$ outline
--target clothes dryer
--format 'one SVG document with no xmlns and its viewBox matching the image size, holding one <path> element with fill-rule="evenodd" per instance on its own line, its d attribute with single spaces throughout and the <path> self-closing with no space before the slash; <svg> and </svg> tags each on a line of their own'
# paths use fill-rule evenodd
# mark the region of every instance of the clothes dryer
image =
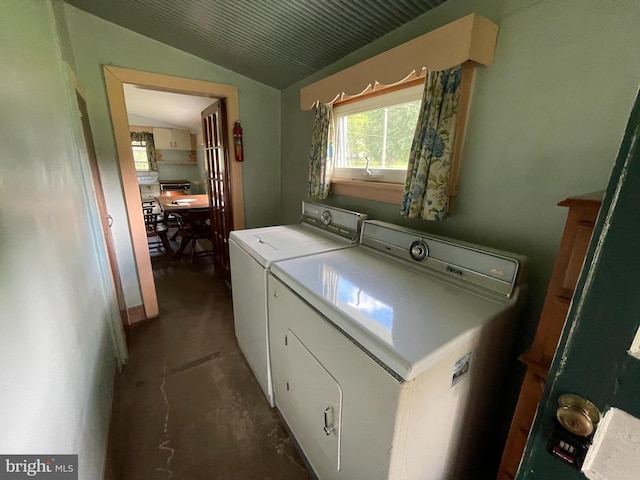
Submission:
<svg viewBox="0 0 640 480">
<path fill-rule="evenodd" d="M 381 479 L 429 480 L 481 478 L 482 455 L 499 391 L 512 333 L 526 292 L 526 257 L 373 221 L 364 221 L 360 246 L 276 262 L 269 273 L 269 328 L 273 381 L 276 405 L 319 479 Z"/>
<path fill-rule="evenodd" d="M 357 246 L 361 224 L 367 218 L 364 214 L 319 204 L 303 202 L 301 222 L 297 224 L 232 231 L 229 238 L 231 273 L 235 331 L 239 346 L 270 404 L 274 406 L 268 338 L 267 289 L 267 274 L 273 262 Z"/>
</svg>

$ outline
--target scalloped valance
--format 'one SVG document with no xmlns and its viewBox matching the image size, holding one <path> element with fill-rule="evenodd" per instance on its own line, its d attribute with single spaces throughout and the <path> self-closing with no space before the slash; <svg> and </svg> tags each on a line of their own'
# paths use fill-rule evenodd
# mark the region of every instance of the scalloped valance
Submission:
<svg viewBox="0 0 640 480">
<path fill-rule="evenodd" d="M 494 23 L 476 14 L 471 14 L 464 17 L 325 78 L 301 89 L 301 110 L 312 109 L 317 102 L 331 103 L 360 95 L 383 88 L 407 82 L 425 76 L 426 70 L 439 71 L 471 61 L 488 67 L 493 60 L 498 28 Z"/>
</svg>

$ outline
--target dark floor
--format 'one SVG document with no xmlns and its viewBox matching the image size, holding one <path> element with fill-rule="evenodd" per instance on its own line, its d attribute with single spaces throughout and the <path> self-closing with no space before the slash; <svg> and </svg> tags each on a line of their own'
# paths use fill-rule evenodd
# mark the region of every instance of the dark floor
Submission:
<svg viewBox="0 0 640 480">
<path fill-rule="evenodd" d="M 182 479 L 188 480 L 211 479 L 239 480 L 264 479 L 282 480 L 311 478 L 294 446 L 288 437 L 275 410 L 271 408 L 238 348 L 234 332 L 231 295 L 223 282 L 214 275 L 210 257 L 199 258 L 192 264 L 185 256 L 178 264 L 167 257 L 152 257 L 161 317 L 128 330 L 129 362 L 117 379 L 112 426 L 114 478 L 123 480 Z"/>
</svg>

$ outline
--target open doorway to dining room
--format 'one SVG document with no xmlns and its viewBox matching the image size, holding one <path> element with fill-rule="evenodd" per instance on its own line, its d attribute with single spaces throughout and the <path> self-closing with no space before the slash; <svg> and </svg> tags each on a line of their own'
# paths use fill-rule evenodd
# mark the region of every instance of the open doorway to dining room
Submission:
<svg viewBox="0 0 640 480">
<path fill-rule="evenodd" d="M 130 126 L 125 89 L 137 89 L 141 91 L 170 93 L 195 97 L 197 107 L 193 107 L 195 116 L 199 118 L 202 110 L 196 111 L 203 104 L 225 103 L 226 108 L 222 142 L 223 146 L 222 150 L 228 158 L 233 123 L 238 120 L 239 114 L 237 88 L 233 86 L 132 70 L 109 66 L 104 66 L 104 72 L 115 136 L 126 207 L 133 244 L 134 253 L 146 318 L 153 318 L 159 315 L 158 304 L 141 202 L 141 197 L 131 144 Z M 241 163 L 228 162 L 229 202 L 233 224 L 236 229 L 244 228 L 244 213 Z M 207 189 L 204 179 L 202 185 L 196 183 L 196 189 Z M 203 156 L 201 171 L 206 167 L 207 159 Z M 199 140 L 196 144 L 196 149 L 202 149 Z"/>
</svg>

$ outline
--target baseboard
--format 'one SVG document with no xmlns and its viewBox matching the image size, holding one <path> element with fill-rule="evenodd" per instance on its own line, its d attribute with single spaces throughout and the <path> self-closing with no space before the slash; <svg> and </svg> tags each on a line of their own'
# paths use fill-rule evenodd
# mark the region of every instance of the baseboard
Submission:
<svg viewBox="0 0 640 480">
<path fill-rule="evenodd" d="M 147 320 L 145 312 L 144 305 L 137 305 L 139 306 L 132 307 L 127 309 L 128 323 L 130 325 Z"/>
</svg>

